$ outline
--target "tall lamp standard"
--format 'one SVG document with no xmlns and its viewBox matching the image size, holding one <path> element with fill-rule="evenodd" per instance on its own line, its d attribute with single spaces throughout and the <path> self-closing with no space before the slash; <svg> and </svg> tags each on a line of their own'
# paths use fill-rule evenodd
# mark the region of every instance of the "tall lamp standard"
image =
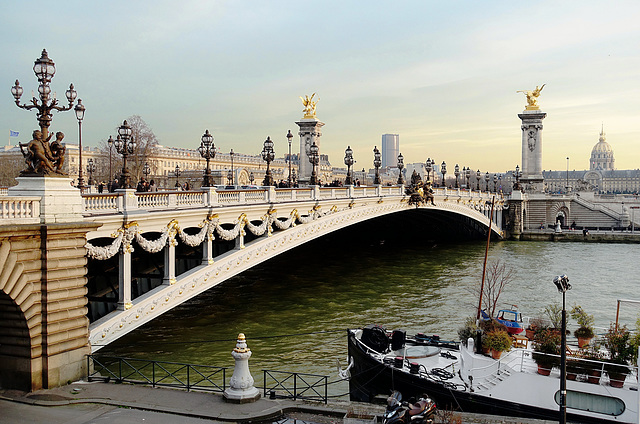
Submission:
<svg viewBox="0 0 640 424">
<path fill-rule="evenodd" d="M 481 173 L 479 169 L 478 168 L 476 175 L 477 186 L 477 190 L 480 191 L 480 185 Z"/>
<path fill-rule="evenodd" d="M 398 179 L 397 184 L 402 185 L 404 184 L 404 180 L 403 176 L 402 171 L 404 167 L 404 158 L 402 154 L 403 153 L 399 153 L 397 166 L 399 171 L 399 175 Z"/>
<path fill-rule="evenodd" d="M 148 181 L 149 179 L 149 174 L 151 173 L 151 169 L 147 161 L 144 165 L 142 171 L 142 172 L 145 176 L 145 181 Z"/>
<path fill-rule="evenodd" d="M 68 102 L 68 106 L 58 106 L 58 100 L 55 98 L 51 99 L 50 94 L 51 92 L 50 83 L 56 71 L 54 62 L 48 56 L 47 51 L 43 49 L 41 57 L 34 62 L 33 70 L 39 83 L 38 90 L 40 102 L 34 96 L 29 104 L 20 104 L 20 98 L 23 93 L 23 89 L 20 85 L 18 80 L 15 81 L 15 85 L 10 89 L 15 101 L 16 106 L 22 109 L 29 110 L 36 108 L 37 112 L 37 117 L 42 135 L 42 140 L 49 140 L 49 129 L 52 119 L 52 111 L 55 110 L 60 112 L 71 110 L 77 94 L 72 83 L 65 93 Z"/>
<path fill-rule="evenodd" d="M 373 163 L 375 168 L 375 175 L 373 185 L 377 185 L 381 184 L 381 181 L 379 173 L 379 169 L 381 165 L 381 154 L 377 146 L 374 146 L 373 153 L 374 151 L 374 159 Z"/>
<path fill-rule="evenodd" d="M 425 163 L 425 168 L 427 175 L 427 181 L 430 181 L 430 176 L 432 169 L 431 159 L 429 157 Z"/>
<path fill-rule="evenodd" d="M 446 171 L 447 173 L 446 164 L 444 160 L 441 165 L 442 181 L 442 187 L 446 187 L 446 182 L 445 177 Z"/>
<path fill-rule="evenodd" d="M 109 191 L 111 191 L 113 175 L 112 174 L 112 148 L 114 141 L 111 135 L 110 136 L 107 142 L 109 147 L 109 181 L 108 183 Z"/>
<path fill-rule="evenodd" d="M 89 176 L 88 185 L 91 186 L 93 178 L 92 177 L 93 173 L 96 171 L 96 166 L 93 159 L 91 157 L 88 161 L 86 169 L 89 174 Z"/>
<path fill-rule="evenodd" d="M 562 295 L 563 302 L 562 309 L 561 349 L 561 370 L 560 393 L 560 424 L 566 424 L 566 393 L 567 395 L 566 386 L 566 310 L 565 299 L 566 291 L 570 290 L 571 286 L 569 283 L 569 278 L 565 274 L 555 277 L 553 281 L 558 290 Z"/>
<path fill-rule="evenodd" d="M 521 177 L 520 169 L 519 165 L 516 165 L 514 176 L 516 180 L 515 185 L 514 183 L 513 189 L 518 190 L 520 190 L 521 189 L 519 181 L 520 175 Z"/>
<path fill-rule="evenodd" d="M 273 147 L 274 143 L 271 140 L 269 136 L 268 136 L 263 145 L 263 149 L 261 153 L 263 160 L 267 162 L 267 168 L 263 182 L 263 186 L 273 186 L 273 179 L 271 173 L 270 167 L 270 163 L 274 160 L 275 155 Z"/>
<path fill-rule="evenodd" d="M 318 181 L 317 177 L 316 168 L 319 163 L 319 149 L 317 145 L 314 141 L 310 147 L 309 160 L 312 165 L 312 172 L 309 183 L 311 185 L 318 185 Z"/>
<path fill-rule="evenodd" d="M 566 180 L 566 192 L 568 195 L 569 189 L 569 157 L 566 157 L 567 163 Z"/>
<path fill-rule="evenodd" d="M 488 172 L 488 170 L 485 174 L 484 178 L 485 180 L 485 189 L 488 193 L 489 191 L 489 184 L 490 176 Z"/>
<path fill-rule="evenodd" d="M 127 156 L 134 153 L 136 148 L 136 143 L 132 134 L 132 130 L 125 119 L 122 125 L 118 129 L 118 136 L 114 143 L 117 152 L 123 156 L 123 166 L 120 178 L 120 188 L 130 189 L 131 188 L 130 174 L 127 167 Z"/>
<path fill-rule="evenodd" d="M 175 186 L 176 188 L 180 187 L 179 180 L 181 173 L 180 169 L 179 164 L 177 164 L 174 171 L 174 174 L 176 178 L 176 182 Z"/>
<path fill-rule="evenodd" d="M 288 158 L 289 166 L 288 183 L 288 187 L 291 188 L 292 186 L 292 171 L 291 158 L 292 160 L 291 154 L 292 156 L 291 150 L 293 135 L 289 129 L 286 137 L 288 140 L 289 153 Z"/>
<path fill-rule="evenodd" d="M 82 133 L 81 124 L 84 117 L 85 110 L 85 106 L 81 104 L 81 99 L 78 99 L 78 102 L 74 109 L 78 121 L 79 129 L 79 164 L 78 187 L 82 191 L 84 187 L 84 182 L 82 174 Z"/>
<path fill-rule="evenodd" d="M 347 165 L 348 169 L 345 181 L 345 185 L 353 185 L 353 178 L 351 172 L 351 168 L 354 163 L 353 154 L 353 150 L 352 150 L 349 145 L 345 151 L 344 163 Z"/>
<path fill-rule="evenodd" d="M 254 175 L 252 170 L 249 175 L 249 180 L 251 184 L 252 185 L 253 185 L 254 179 Z"/>
<path fill-rule="evenodd" d="M 459 166 L 457 163 L 454 168 L 455 182 L 455 188 L 459 188 L 459 179 L 460 171 Z"/>
<path fill-rule="evenodd" d="M 210 160 L 215 158 L 216 152 L 215 144 L 213 142 L 213 137 L 207 129 L 201 138 L 201 143 L 198 149 L 198 151 L 202 157 L 206 160 L 206 167 L 203 180 L 203 187 L 211 187 L 211 179 Z"/>
<path fill-rule="evenodd" d="M 471 190 L 470 183 L 471 172 L 471 168 L 469 167 L 467 167 L 465 171 L 465 175 L 467 183 L 467 189 Z"/>
<path fill-rule="evenodd" d="M 235 185 L 234 171 L 234 167 L 233 163 L 234 153 L 233 149 L 231 149 L 229 155 L 230 155 L 231 163 L 231 169 L 230 173 L 231 177 L 230 179 L 231 181 L 231 185 Z"/>
<path fill-rule="evenodd" d="M 497 188 L 497 184 L 498 178 L 496 174 L 494 172 L 493 179 L 494 192 L 498 192 Z"/>
</svg>

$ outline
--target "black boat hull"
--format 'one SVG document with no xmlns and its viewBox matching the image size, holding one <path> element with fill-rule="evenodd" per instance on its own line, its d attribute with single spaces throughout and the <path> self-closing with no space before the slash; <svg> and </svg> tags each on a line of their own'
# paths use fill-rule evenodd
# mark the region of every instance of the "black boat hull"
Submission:
<svg viewBox="0 0 640 424">
<path fill-rule="evenodd" d="M 394 390 L 400 391 L 405 399 L 413 397 L 417 398 L 424 393 L 436 401 L 437 407 L 442 410 L 449 410 L 505 416 L 544 419 L 556 421 L 560 418 L 559 410 L 552 410 L 478 395 L 467 390 L 455 390 L 445 384 L 399 370 L 391 364 L 384 364 L 371 357 L 357 340 L 353 332 L 348 331 L 348 352 L 354 363 L 350 373 L 350 400 L 361 402 L 372 402 L 377 395 L 388 395 Z M 569 421 L 583 423 L 601 423 L 605 420 L 571 414 L 568 410 L 567 417 Z"/>
</svg>

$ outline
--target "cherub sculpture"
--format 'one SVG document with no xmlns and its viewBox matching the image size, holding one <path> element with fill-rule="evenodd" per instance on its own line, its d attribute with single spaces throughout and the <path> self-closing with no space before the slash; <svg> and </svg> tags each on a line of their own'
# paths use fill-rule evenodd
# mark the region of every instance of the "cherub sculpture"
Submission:
<svg viewBox="0 0 640 424">
<path fill-rule="evenodd" d="M 56 133 L 56 140 L 50 145 L 51 134 L 45 139 L 41 130 L 34 130 L 32 134 L 32 139 L 28 144 L 19 143 L 20 148 L 25 160 L 27 167 L 20 175 L 38 175 L 63 174 L 62 167 L 64 163 L 64 158 L 66 147 L 61 143 L 65 135 L 61 132 Z"/>
</svg>

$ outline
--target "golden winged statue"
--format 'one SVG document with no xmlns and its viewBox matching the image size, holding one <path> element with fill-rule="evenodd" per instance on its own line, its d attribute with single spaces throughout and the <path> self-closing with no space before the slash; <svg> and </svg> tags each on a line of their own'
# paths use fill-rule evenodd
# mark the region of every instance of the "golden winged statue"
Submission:
<svg viewBox="0 0 640 424">
<path fill-rule="evenodd" d="M 316 118 L 316 105 L 319 100 L 313 101 L 313 99 L 316 93 L 314 92 L 310 97 L 306 94 L 304 98 L 300 97 L 302 101 L 304 108 L 303 110 L 304 114 L 304 119 L 312 118 Z"/>
<path fill-rule="evenodd" d="M 538 110 L 540 109 L 537 98 L 540 96 L 540 93 L 546 84 L 541 85 L 543 86 L 538 86 L 533 90 L 522 90 L 516 91 L 524 93 L 527 99 L 527 103 L 526 110 Z"/>
</svg>

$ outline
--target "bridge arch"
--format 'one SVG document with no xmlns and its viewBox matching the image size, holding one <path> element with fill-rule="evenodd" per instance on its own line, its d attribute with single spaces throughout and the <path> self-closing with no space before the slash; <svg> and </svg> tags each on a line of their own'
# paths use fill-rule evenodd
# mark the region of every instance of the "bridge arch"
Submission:
<svg viewBox="0 0 640 424">
<path fill-rule="evenodd" d="M 445 214 L 459 216 L 464 229 L 485 234 L 489 223 L 488 210 L 484 203 L 473 205 L 465 204 L 458 199 L 446 199 L 433 206 L 418 208 L 408 205 L 404 196 L 393 199 L 370 198 L 358 205 L 351 199 L 333 200 L 325 203 L 313 202 L 305 203 L 310 210 L 305 214 L 296 211 L 306 209 L 303 205 L 296 203 L 278 205 L 277 212 L 270 204 L 252 208 L 250 217 L 243 221 L 239 219 L 232 221 L 227 217 L 220 233 L 218 237 L 235 239 L 235 248 L 183 273 L 174 275 L 172 283 L 163 285 L 136 299 L 132 299 L 128 306 L 112 313 L 91 324 L 90 342 L 94 351 L 191 298 L 252 267 L 290 249 L 343 228 L 376 218 L 400 212 L 428 211 L 434 219 L 442 219 Z M 246 244 L 243 236 L 237 236 L 246 230 L 261 231 L 261 235 Z M 502 236 L 501 228 L 492 227 L 497 238 Z M 264 224 L 269 220 L 269 225 L 258 225 L 260 215 Z M 210 245 L 202 251 L 211 250 Z M 496 214 L 502 213 L 497 207 Z"/>
</svg>

